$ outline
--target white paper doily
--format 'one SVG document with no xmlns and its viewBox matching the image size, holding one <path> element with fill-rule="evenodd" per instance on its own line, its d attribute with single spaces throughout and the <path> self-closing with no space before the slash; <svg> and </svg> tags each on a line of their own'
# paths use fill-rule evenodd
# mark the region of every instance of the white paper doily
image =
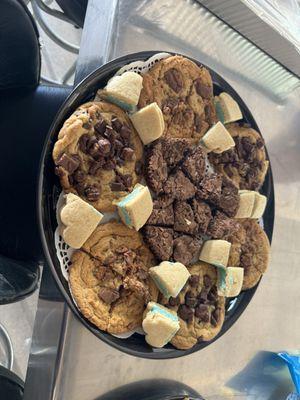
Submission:
<svg viewBox="0 0 300 400">
<path fill-rule="evenodd" d="M 130 71 L 138 73 L 143 75 L 144 74 L 149 71 L 149 70 L 154 64 L 163 59 L 167 58 L 171 56 L 169 53 L 164 52 L 162 53 L 158 53 L 149 58 L 148 60 L 144 61 L 136 61 L 126 65 L 121 68 L 117 71 L 115 75 L 120 75 L 126 72 Z"/>
</svg>

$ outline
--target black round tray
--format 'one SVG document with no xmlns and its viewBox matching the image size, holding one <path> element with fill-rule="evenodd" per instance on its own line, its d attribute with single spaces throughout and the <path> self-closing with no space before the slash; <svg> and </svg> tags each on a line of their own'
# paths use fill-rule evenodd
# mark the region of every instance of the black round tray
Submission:
<svg viewBox="0 0 300 400">
<path fill-rule="evenodd" d="M 159 52 L 147 51 L 127 55 L 116 59 L 104 65 L 85 78 L 72 92 L 59 110 L 47 136 L 40 161 L 40 172 L 38 186 L 38 214 L 40 233 L 46 258 L 59 289 L 76 317 L 92 332 L 100 339 L 114 347 L 131 355 L 154 359 L 163 359 L 179 357 L 195 352 L 209 345 L 225 333 L 239 317 L 246 308 L 258 286 L 243 292 L 235 298 L 228 300 L 226 304 L 226 317 L 221 331 L 211 342 L 200 342 L 191 349 L 187 350 L 179 350 L 168 344 L 162 349 L 152 349 L 145 341 L 143 335 L 135 334 L 127 339 L 120 339 L 98 329 L 80 313 L 72 299 L 67 282 L 62 275 L 61 270 L 54 243 L 54 233 L 57 226 L 56 215 L 56 204 L 61 188 L 58 178 L 54 175 L 54 165 L 52 159 L 52 150 L 59 131 L 66 119 L 74 112 L 77 107 L 93 98 L 98 88 L 104 87 L 107 81 L 123 66 L 131 62 L 139 60 L 146 60 Z M 211 73 L 214 85 L 214 94 L 218 95 L 221 91 L 226 91 L 238 102 L 244 117 L 242 122 L 250 124 L 259 133 L 259 129 L 251 113 L 244 102 L 230 85 L 216 73 L 207 67 Z M 274 220 L 274 191 L 271 164 L 261 191 L 268 199 L 263 221 L 265 230 L 271 243 Z M 198 64 L 203 65 L 196 60 L 190 59 Z"/>
</svg>

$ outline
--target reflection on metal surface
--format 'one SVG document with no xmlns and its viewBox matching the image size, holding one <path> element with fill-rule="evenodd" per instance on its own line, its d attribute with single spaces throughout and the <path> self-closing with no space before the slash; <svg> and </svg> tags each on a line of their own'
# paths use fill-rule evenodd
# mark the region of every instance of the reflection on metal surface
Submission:
<svg viewBox="0 0 300 400">
<path fill-rule="evenodd" d="M 283 98 L 295 88 L 300 86 L 300 80 L 265 54 L 251 43 L 192 0 L 165 0 L 162 7 L 160 0 L 142 1 L 138 13 L 129 13 L 130 21 L 153 35 L 153 39 L 162 37 L 170 43 L 193 52 L 200 51 L 203 56 L 203 63 L 214 67 L 217 72 L 219 66 L 230 75 L 238 75 L 252 85 L 272 96 Z"/>
<path fill-rule="evenodd" d="M 273 168 L 276 196 L 276 221 L 273 239 L 271 264 L 247 310 L 230 330 L 216 342 L 199 352 L 180 359 L 162 361 L 139 359 L 119 352 L 103 343 L 82 326 L 69 312 L 62 319 L 63 304 L 43 301 L 39 304 L 24 400 L 93 400 L 123 385 L 145 379 L 171 379 L 187 384 L 208 400 L 234 399 L 239 400 L 280 400 L 291 391 L 289 378 L 280 366 L 274 371 L 273 352 L 299 347 L 300 313 L 296 313 L 296 305 L 300 303 L 299 281 L 300 277 L 299 259 L 300 255 L 300 134 L 300 96 L 299 89 L 290 92 L 297 85 L 287 77 L 285 84 L 280 71 L 275 68 L 270 82 L 280 81 L 280 86 L 267 88 L 260 79 L 268 78 L 268 72 L 264 75 L 256 74 L 250 49 L 248 59 L 240 53 L 237 46 L 231 46 L 230 36 L 224 38 L 221 23 L 210 17 L 189 1 L 178 0 L 159 2 L 155 0 L 119 0 L 116 28 L 110 38 L 110 58 L 133 52 L 145 50 L 161 50 L 182 52 L 203 62 L 214 69 L 232 85 L 249 107 L 266 141 Z M 102 40 L 92 35 L 86 35 L 82 45 L 87 45 L 93 63 Z M 190 43 L 191 34 L 184 29 L 189 25 L 200 35 Z M 97 6 L 94 14 L 85 24 L 97 22 Z M 171 3 L 177 12 L 170 21 Z M 89 8 L 99 4 L 98 0 L 90 0 Z M 172 32 L 168 33 L 164 29 L 167 24 L 172 25 Z M 282 90 L 286 96 L 283 102 L 278 96 Z M 156 4 L 155 14 L 150 12 L 152 5 Z M 39 352 L 46 347 L 43 355 Z"/>
<path fill-rule="evenodd" d="M 8 333 L 2 324 L 0 322 L 0 350 L 1 348 L 0 355 L 1 353 L 0 361 L 0 365 L 2 365 L 10 370 L 13 368 L 14 356 L 13 346 L 10 338 Z"/>
</svg>

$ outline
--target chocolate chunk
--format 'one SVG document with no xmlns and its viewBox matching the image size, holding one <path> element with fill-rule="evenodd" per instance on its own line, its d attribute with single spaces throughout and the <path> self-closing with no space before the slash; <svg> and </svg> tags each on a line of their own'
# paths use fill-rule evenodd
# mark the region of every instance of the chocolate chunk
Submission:
<svg viewBox="0 0 300 400">
<path fill-rule="evenodd" d="M 123 143 L 119 140 L 117 138 L 114 142 L 113 146 L 114 150 L 114 153 L 116 157 L 120 157 L 124 146 L 123 147 Z"/>
<path fill-rule="evenodd" d="M 171 196 L 174 196 L 175 199 L 182 200 L 186 200 L 191 198 L 195 195 L 196 191 L 195 187 L 192 183 L 184 174 L 181 170 L 178 170 L 175 174 L 170 176 L 164 186 L 163 189 L 165 193 Z"/>
<path fill-rule="evenodd" d="M 219 211 L 217 211 L 214 217 L 211 221 L 208 227 L 207 234 L 213 238 L 214 239 L 219 239 L 228 240 L 228 238 L 236 232 L 239 228 L 239 223 L 236 221 L 228 217 L 223 213 Z"/>
<path fill-rule="evenodd" d="M 195 220 L 193 211 L 191 206 L 186 202 L 175 201 L 174 206 L 174 230 L 180 232 L 191 234 L 196 234 L 198 230 L 198 225 Z"/>
<path fill-rule="evenodd" d="M 181 73 L 176 69 L 175 68 L 171 68 L 164 74 L 164 78 L 168 85 L 177 93 L 181 92 L 180 91 L 183 87 L 183 81 Z"/>
<path fill-rule="evenodd" d="M 110 152 L 111 148 L 111 144 L 109 140 L 107 139 L 100 139 L 98 142 L 99 150 L 102 155 L 106 155 Z"/>
<path fill-rule="evenodd" d="M 190 265 L 193 259 L 196 258 L 199 254 L 202 243 L 202 240 L 198 238 L 186 235 L 182 235 L 174 239 L 174 248 L 173 257 L 175 261 L 180 262 L 186 266 Z"/>
<path fill-rule="evenodd" d="M 208 295 L 207 297 L 209 301 L 214 302 L 217 300 L 218 296 L 216 286 L 213 286 L 209 292 L 208 291 Z"/>
<path fill-rule="evenodd" d="M 147 182 L 150 187 L 155 193 L 159 193 L 162 189 L 167 179 L 168 175 L 168 171 L 166 162 L 164 159 L 162 151 L 162 146 L 161 142 L 159 142 L 152 146 L 149 150 L 146 161 L 145 169 Z"/>
<path fill-rule="evenodd" d="M 120 134 L 123 139 L 128 140 L 129 140 L 129 139 L 131 135 L 131 129 L 126 125 L 122 125 L 122 126 L 120 130 Z"/>
<path fill-rule="evenodd" d="M 200 114 L 194 113 L 194 125 L 196 132 L 200 132 L 201 131 L 202 123 L 201 119 L 199 115 Z"/>
<path fill-rule="evenodd" d="M 180 103 L 180 100 L 176 98 L 168 98 L 162 105 L 162 110 L 163 114 L 167 115 L 171 114 L 175 114 L 174 113 L 178 107 Z"/>
<path fill-rule="evenodd" d="M 200 200 L 194 199 L 193 198 L 191 205 L 194 213 L 194 217 L 196 222 L 198 225 L 198 232 L 201 234 L 205 234 L 206 232 L 212 217 L 210 207 L 204 202 Z"/>
<path fill-rule="evenodd" d="M 177 166 L 184 157 L 190 152 L 192 148 L 192 144 L 188 139 L 180 138 L 167 138 L 162 140 L 162 152 L 169 169 L 172 169 Z"/>
<path fill-rule="evenodd" d="M 173 230 L 169 228 L 165 228 L 147 225 L 144 229 L 144 236 L 145 240 L 154 254 L 158 259 L 162 261 L 166 261 L 170 259 L 172 255 L 173 251 Z"/>
<path fill-rule="evenodd" d="M 86 184 L 85 186 L 84 182 L 79 182 L 81 183 L 75 183 L 74 186 L 75 189 L 80 196 L 83 196 L 85 194 L 85 190 Z"/>
<path fill-rule="evenodd" d="M 100 191 L 97 187 L 93 186 L 90 186 L 85 189 L 85 196 L 87 197 L 88 201 L 94 202 L 98 200 L 100 196 Z"/>
<path fill-rule="evenodd" d="M 198 185 L 202 180 L 204 178 L 206 165 L 205 160 L 205 156 L 203 151 L 199 145 L 193 152 L 184 162 L 182 166 L 182 169 L 184 172 L 195 185 Z"/>
<path fill-rule="evenodd" d="M 199 283 L 200 277 L 197 275 L 191 275 L 189 279 L 189 283 L 192 288 L 197 287 Z"/>
<path fill-rule="evenodd" d="M 100 121 L 99 121 L 95 124 L 94 128 L 97 133 L 101 135 L 103 135 L 106 129 L 107 125 L 106 121 L 104 120 Z"/>
<path fill-rule="evenodd" d="M 128 147 L 124 147 L 122 151 L 121 156 L 124 160 L 129 161 L 133 159 L 134 154 L 134 150 Z"/>
<path fill-rule="evenodd" d="M 202 289 L 200 293 L 197 297 L 199 301 L 200 304 L 206 304 L 208 302 L 207 298 L 209 289 L 207 288 L 202 288 Z"/>
<path fill-rule="evenodd" d="M 199 78 L 194 81 L 196 91 L 202 98 L 206 99 L 210 99 L 213 95 L 213 90 L 212 86 L 204 84 L 204 82 Z"/>
<path fill-rule="evenodd" d="M 179 297 L 173 298 L 175 297 L 170 297 L 169 300 L 169 305 L 172 307 L 174 307 L 180 304 L 180 300 Z"/>
<path fill-rule="evenodd" d="M 81 136 L 79 140 L 79 148 L 82 152 L 86 153 L 87 152 L 88 142 L 90 138 L 90 135 L 86 134 L 85 134 Z"/>
<path fill-rule="evenodd" d="M 106 126 L 106 129 L 104 133 L 104 135 L 110 142 L 112 146 L 117 139 L 118 137 L 118 134 L 114 131 L 112 127 L 108 126 Z"/>
<path fill-rule="evenodd" d="M 99 145 L 96 141 L 94 144 L 93 142 L 93 144 L 89 146 L 88 150 L 88 154 L 91 156 L 96 160 L 102 157 L 101 156 Z"/>
<path fill-rule="evenodd" d="M 212 284 L 212 280 L 211 280 L 210 276 L 206 275 L 204 275 L 203 280 L 204 286 L 205 288 L 209 288 Z"/>
<path fill-rule="evenodd" d="M 122 127 L 123 126 L 121 122 L 117 117 L 113 117 L 111 120 L 111 123 L 113 128 L 116 132 L 120 132 Z"/>
<path fill-rule="evenodd" d="M 111 190 L 114 191 L 125 191 L 126 189 L 123 183 L 119 182 L 111 182 L 110 185 Z"/>
<path fill-rule="evenodd" d="M 210 104 L 207 104 L 204 108 L 206 119 L 206 120 L 209 125 L 212 125 L 214 122 L 214 111 L 212 107 L 214 107 Z"/>
<path fill-rule="evenodd" d="M 142 175 L 143 173 L 143 163 L 139 160 L 138 160 L 135 165 L 135 173 L 138 175 Z"/>
<path fill-rule="evenodd" d="M 197 196 L 197 198 L 203 199 L 215 204 L 217 203 L 221 195 L 222 187 L 222 176 L 218 174 L 214 173 L 211 174 L 206 176 L 205 176 L 201 182 L 198 187 Z"/>
<path fill-rule="evenodd" d="M 196 296 L 190 291 L 188 291 L 185 296 L 185 304 L 189 307 L 194 308 L 197 304 L 198 301 L 197 300 Z"/>
<path fill-rule="evenodd" d="M 236 186 L 230 181 L 227 178 L 223 177 L 222 185 L 222 189 L 220 198 L 218 199 L 217 206 L 219 208 L 226 213 L 229 217 L 234 217 L 237 211 L 239 204 L 239 199 L 238 190 Z"/>
<path fill-rule="evenodd" d="M 182 305 L 180 305 L 178 309 L 178 316 L 189 324 L 190 323 L 192 322 L 194 313 L 192 309 L 186 305 L 184 304 Z"/>
<path fill-rule="evenodd" d="M 108 159 L 103 165 L 103 169 L 108 170 L 112 170 L 116 168 L 116 162 L 114 160 L 110 159 Z"/>
<path fill-rule="evenodd" d="M 91 137 L 90 135 L 87 143 L 87 151 L 96 144 L 97 144 L 97 140 L 96 136 L 92 135 Z"/>
<path fill-rule="evenodd" d="M 220 317 L 221 313 L 220 308 L 218 308 L 214 310 L 211 316 L 211 324 L 215 327 L 216 327 L 220 319 Z"/>
<path fill-rule="evenodd" d="M 102 168 L 103 164 L 103 160 L 100 161 L 102 162 L 98 161 L 92 161 L 89 168 L 89 174 L 94 176 L 98 175 Z"/>
<path fill-rule="evenodd" d="M 74 174 L 72 173 L 79 167 L 80 163 L 80 158 L 76 155 L 68 155 L 67 153 L 63 153 L 63 154 L 59 159 L 57 162 L 57 165 L 60 166 L 70 174 Z"/>
<path fill-rule="evenodd" d="M 105 303 L 110 304 L 116 301 L 120 296 L 118 291 L 114 289 L 103 287 L 101 287 L 98 294 L 99 298 L 105 302 Z"/>
<path fill-rule="evenodd" d="M 257 139 L 256 143 L 256 147 L 259 149 L 263 148 L 264 144 L 264 140 L 262 138 L 258 138 L 260 139 Z"/>
<path fill-rule="evenodd" d="M 174 224 L 174 216 L 173 205 L 171 204 L 168 206 L 164 208 L 157 208 L 157 200 L 154 200 L 154 207 L 152 212 L 147 222 L 147 224 L 154 225 L 173 226 Z"/>
<path fill-rule="evenodd" d="M 209 322 L 209 309 L 207 305 L 203 304 L 199 304 L 195 309 L 195 317 L 199 318 L 201 321 L 206 323 Z"/>
<path fill-rule="evenodd" d="M 129 174 L 124 174 L 118 173 L 117 176 L 116 181 L 122 182 L 126 189 L 129 189 L 132 185 L 132 176 Z"/>
<path fill-rule="evenodd" d="M 83 182 L 85 180 L 86 176 L 86 175 L 83 170 L 77 169 L 74 173 L 73 177 L 75 181 L 79 183 L 79 182 Z"/>
</svg>

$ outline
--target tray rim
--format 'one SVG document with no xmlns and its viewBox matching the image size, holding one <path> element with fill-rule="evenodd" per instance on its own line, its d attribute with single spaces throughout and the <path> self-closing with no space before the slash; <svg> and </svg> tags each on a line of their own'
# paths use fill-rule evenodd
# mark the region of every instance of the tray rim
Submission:
<svg viewBox="0 0 300 400">
<path fill-rule="evenodd" d="M 54 264 L 53 255 L 50 254 L 49 247 L 54 245 L 54 236 L 49 244 L 46 235 L 47 227 L 43 225 L 47 218 L 46 213 L 44 187 L 46 179 L 45 174 L 46 172 L 45 167 L 46 157 L 51 156 L 54 140 L 56 140 L 58 130 L 62 125 L 65 120 L 82 102 L 81 96 L 84 91 L 85 86 L 90 86 L 103 79 L 107 79 L 119 69 L 123 66 L 131 62 L 141 60 L 145 60 L 156 54 L 166 52 L 172 55 L 180 55 L 189 59 L 198 65 L 202 65 L 208 69 L 212 76 L 214 86 L 214 90 L 219 86 L 224 90 L 234 94 L 235 99 L 247 114 L 247 120 L 251 119 L 251 127 L 261 133 L 255 120 L 247 106 L 232 86 L 223 78 L 211 68 L 191 57 L 181 53 L 161 50 L 157 51 L 145 51 L 130 53 L 112 60 L 98 68 L 90 74 L 75 86 L 58 111 L 52 123 L 45 139 L 39 165 L 39 173 L 37 193 L 37 203 L 38 225 L 44 253 L 51 270 L 52 275 L 58 288 L 74 315 L 88 329 L 101 340 L 115 348 L 128 354 L 138 357 L 152 359 L 165 359 L 176 358 L 191 354 L 207 347 L 227 332 L 245 310 L 250 302 L 255 293 L 260 282 L 254 287 L 246 291 L 239 295 L 235 312 L 230 318 L 229 323 L 226 319 L 219 334 L 210 341 L 198 343 L 190 349 L 186 350 L 180 350 L 173 347 L 167 348 L 160 350 L 145 351 L 135 350 L 126 346 L 125 342 L 132 338 L 126 339 L 118 339 L 106 332 L 102 331 L 96 327 L 83 316 L 74 303 L 71 296 L 65 288 Z M 270 163 L 263 187 L 268 200 L 264 220 L 265 229 L 271 245 L 273 232 L 275 213 L 274 187 L 271 164 Z M 266 147 L 267 159 L 270 161 Z M 56 255 L 54 254 L 55 261 L 58 262 Z M 117 344 L 120 340 L 122 344 Z M 79 101 L 77 105 L 73 104 Z M 222 86 L 218 83 L 222 82 Z"/>
</svg>

